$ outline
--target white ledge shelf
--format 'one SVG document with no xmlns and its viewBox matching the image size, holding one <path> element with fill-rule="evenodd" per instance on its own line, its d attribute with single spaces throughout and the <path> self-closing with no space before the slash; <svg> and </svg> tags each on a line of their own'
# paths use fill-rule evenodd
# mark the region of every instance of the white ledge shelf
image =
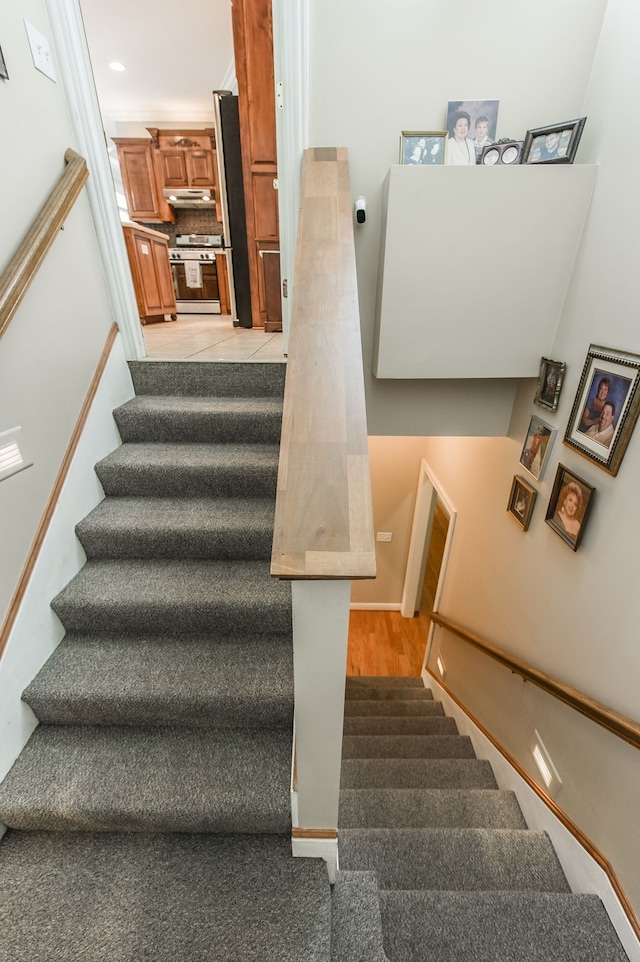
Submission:
<svg viewBox="0 0 640 962">
<path fill-rule="evenodd" d="M 537 376 L 540 357 L 549 353 L 561 313 L 597 175 L 597 165 L 548 165 L 505 167 L 423 167 L 392 165 L 385 180 L 373 372 L 379 378 L 513 378 Z"/>
</svg>

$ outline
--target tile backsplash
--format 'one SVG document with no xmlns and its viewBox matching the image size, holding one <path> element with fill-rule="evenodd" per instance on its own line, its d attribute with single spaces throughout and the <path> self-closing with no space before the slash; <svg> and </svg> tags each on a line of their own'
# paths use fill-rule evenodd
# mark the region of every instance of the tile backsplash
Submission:
<svg viewBox="0 0 640 962">
<path fill-rule="evenodd" d="M 186 208 L 177 208 L 175 212 L 176 219 L 175 224 L 167 223 L 149 223 L 143 225 L 168 235 L 170 246 L 175 246 L 176 235 L 189 234 L 222 234 L 222 224 L 216 220 L 215 213 L 212 209 L 200 210 L 194 210 Z"/>
</svg>

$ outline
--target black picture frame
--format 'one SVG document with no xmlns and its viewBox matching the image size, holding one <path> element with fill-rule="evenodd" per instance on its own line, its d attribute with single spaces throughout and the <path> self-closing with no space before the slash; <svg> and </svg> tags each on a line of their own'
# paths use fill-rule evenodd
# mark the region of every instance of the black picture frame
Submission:
<svg viewBox="0 0 640 962">
<path fill-rule="evenodd" d="M 592 507 L 596 488 L 562 464 L 559 463 L 545 518 L 545 521 L 572 550 L 576 551 L 583 537 L 587 521 Z"/>
<path fill-rule="evenodd" d="M 7 80 L 9 79 L 8 69 L 6 63 L 1 47 L 0 50 L 0 78 Z"/>
<path fill-rule="evenodd" d="M 548 164 L 573 163 L 587 117 L 582 117 L 574 120 L 528 130 L 525 137 L 521 160 L 521 164 Z"/>
</svg>

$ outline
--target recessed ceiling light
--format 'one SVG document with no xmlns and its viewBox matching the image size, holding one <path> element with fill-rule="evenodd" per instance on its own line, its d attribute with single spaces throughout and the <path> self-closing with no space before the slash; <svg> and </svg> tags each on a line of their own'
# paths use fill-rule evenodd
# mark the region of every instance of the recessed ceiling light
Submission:
<svg viewBox="0 0 640 962">
<path fill-rule="evenodd" d="M 116 61 L 109 63 L 109 67 L 113 70 L 119 72 L 125 71 L 126 67 L 120 62 Z"/>
</svg>

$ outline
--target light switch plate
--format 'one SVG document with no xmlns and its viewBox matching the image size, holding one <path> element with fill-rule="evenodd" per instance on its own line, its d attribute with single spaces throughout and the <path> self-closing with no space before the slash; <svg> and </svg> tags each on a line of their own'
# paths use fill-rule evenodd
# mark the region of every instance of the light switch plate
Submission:
<svg viewBox="0 0 640 962">
<path fill-rule="evenodd" d="M 55 72 L 49 42 L 47 38 L 29 22 L 25 20 L 24 22 L 31 51 L 35 67 L 53 81 L 56 82 Z"/>
</svg>

